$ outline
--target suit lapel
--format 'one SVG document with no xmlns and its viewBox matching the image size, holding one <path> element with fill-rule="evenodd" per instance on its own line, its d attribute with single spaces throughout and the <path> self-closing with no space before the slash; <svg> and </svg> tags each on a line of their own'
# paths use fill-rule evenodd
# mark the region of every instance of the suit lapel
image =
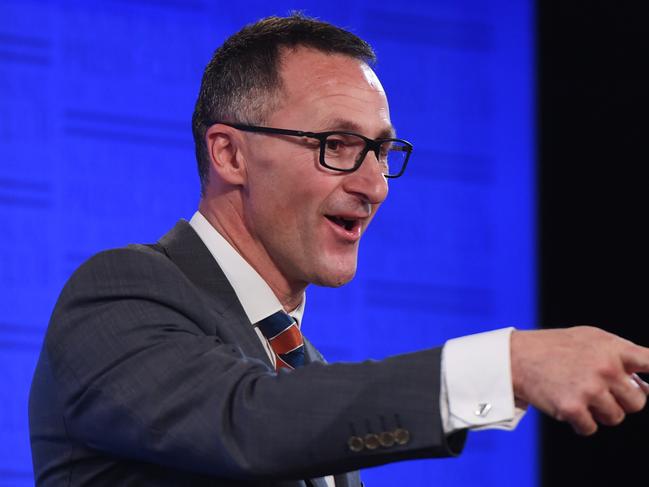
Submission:
<svg viewBox="0 0 649 487">
<path fill-rule="evenodd" d="M 221 337 L 225 340 L 238 345 L 246 356 L 262 359 L 268 366 L 272 367 L 265 350 L 246 315 L 232 287 L 210 252 L 190 225 L 186 220 L 180 220 L 170 231 L 159 240 L 159 245 L 163 248 L 164 252 L 185 275 L 191 282 L 205 293 L 212 306 L 220 316 L 220 321 L 228 324 L 227 329 L 228 337 Z"/>
<path fill-rule="evenodd" d="M 304 337 L 305 362 L 307 364 L 314 362 L 319 362 L 326 363 L 326 361 L 320 352 Z"/>
</svg>

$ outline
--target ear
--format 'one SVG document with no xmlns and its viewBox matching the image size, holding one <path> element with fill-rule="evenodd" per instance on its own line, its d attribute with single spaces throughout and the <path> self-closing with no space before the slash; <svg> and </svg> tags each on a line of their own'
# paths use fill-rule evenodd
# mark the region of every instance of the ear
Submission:
<svg viewBox="0 0 649 487">
<path fill-rule="evenodd" d="M 245 185 L 247 178 L 245 158 L 241 149 L 244 141 L 241 133 L 234 128 L 221 124 L 216 124 L 209 127 L 205 135 L 205 139 L 208 155 L 210 159 L 210 171 L 215 172 L 219 179 L 228 184 L 235 185 Z"/>
</svg>

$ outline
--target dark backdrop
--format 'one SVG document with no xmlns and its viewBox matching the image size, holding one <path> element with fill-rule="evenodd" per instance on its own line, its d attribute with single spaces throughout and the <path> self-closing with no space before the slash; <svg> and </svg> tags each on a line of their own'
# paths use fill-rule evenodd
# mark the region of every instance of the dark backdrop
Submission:
<svg viewBox="0 0 649 487">
<path fill-rule="evenodd" d="M 565 2 L 538 2 L 539 144 L 540 220 L 541 249 L 540 262 L 540 322 L 548 326 L 570 323 L 593 323 L 649 346 L 649 330 L 646 324 L 646 278 L 644 274 L 646 241 L 642 234 L 647 224 L 647 177 L 642 175 L 649 160 L 647 110 L 649 47 L 647 37 L 649 18 L 644 11 L 645 2 L 571 1 Z M 630 417 L 617 429 L 604 428 L 592 438 L 577 438 L 568 426 L 543 419 L 541 474 L 544 486 L 580 485 L 629 485 L 632 479 L 639 485 L 646 485 L 646 435 L 649 430 L 649 414 L 645 412 Z"/>
</svg>

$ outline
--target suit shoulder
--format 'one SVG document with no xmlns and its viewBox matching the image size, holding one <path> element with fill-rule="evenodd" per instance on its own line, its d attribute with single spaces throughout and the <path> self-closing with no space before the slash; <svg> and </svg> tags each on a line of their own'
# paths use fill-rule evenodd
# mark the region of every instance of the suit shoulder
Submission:
<svg viewBox="0 0 649 487">
<path fill-rule="evenodd" d="M 160 247 L 139 244 L 103 251 L 93 256 L 83 263 L 70 277 L 61 292 L 57 305 L 70 300 L 76 301 L 83 297 L 92 301 L 91 297 L 117 299 L 128 295 L 154 296 L 164 293 L 168 293 L 173 289 L 177 290 L 190 284 L 185 275 L 164 252 Z"/>
<path fill-rule="evenodd" d="M 93 274 L 105 274 L 126 273 L 130 274 L 144 272 L 154 272 L 157 270 L 168 271 L 172 270 L 179 271 L 175 265 L 166 254 L 163 248 L 156 244 L 133 244 L 123 247 L 102 251 L 94 255 L 84 262 L 73 274 L 71 279 L 82 277 L 86 277 Z"/>
</svg>

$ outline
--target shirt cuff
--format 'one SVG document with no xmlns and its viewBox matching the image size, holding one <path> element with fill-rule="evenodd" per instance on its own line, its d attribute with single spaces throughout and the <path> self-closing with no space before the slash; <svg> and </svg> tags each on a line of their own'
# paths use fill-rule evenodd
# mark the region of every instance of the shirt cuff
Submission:
<svg viewBox="0 0 649 487">
<path fill-rule="evenodd" d="M 447 341 L 442 352 L 442 380 L 440 402 L 444 432 L 448 434 L 460 429 L 468 428 L 472 430 L 489 429 L 501 429 L 510 430 L 514 429 L 524 414 L 524 410 L 515 407 L 512 385 L 510 359 L 510 336 L 514 328 L 507 328 L 454 339 Z"/>
</svg>

